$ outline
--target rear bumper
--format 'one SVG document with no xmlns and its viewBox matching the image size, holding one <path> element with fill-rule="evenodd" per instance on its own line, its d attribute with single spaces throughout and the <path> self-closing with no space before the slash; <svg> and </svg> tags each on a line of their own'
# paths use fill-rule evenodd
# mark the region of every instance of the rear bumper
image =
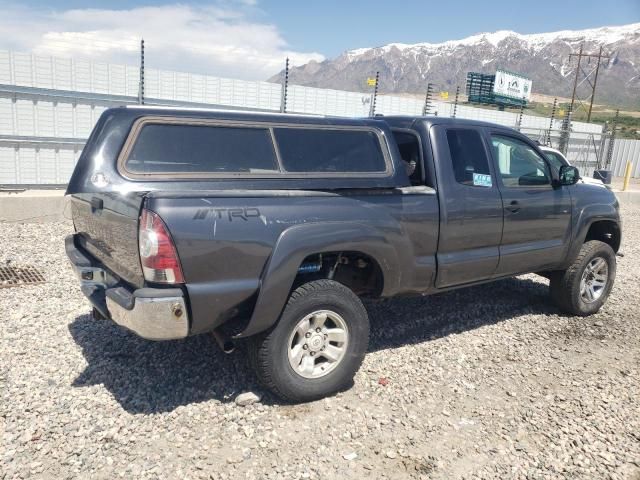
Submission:
<svg viewBox="0 0 640 480">
<path fill-rule="evenodd" d="M 184 338 L 188 335 L 189 327 L 188 315 L 184 298 L 180 289 L 161 289 L 145 288 L 136 290 L 132 292 L 123 287 L 106 289 L 106 305 L 111 317 L 114 322 L 131 330 L 143 338 L 153 340 L 164 340 Z"/>
<path fill-rule="evenodd" d="M 66 252 L 76 273 L 80 279 L 82 292 L 103 316 L 110 318 L 116 323 L 132 331 L 143 338 L 153 340 L 167 340 L 185 338 L 189 333 L 189 317 L 185 298 L 181 288 L 151 288 L 131 289 L 113 276 L 91 257 L 76 246 L 74 235 L 70 235 L 65 240 Z"/>
</svg>

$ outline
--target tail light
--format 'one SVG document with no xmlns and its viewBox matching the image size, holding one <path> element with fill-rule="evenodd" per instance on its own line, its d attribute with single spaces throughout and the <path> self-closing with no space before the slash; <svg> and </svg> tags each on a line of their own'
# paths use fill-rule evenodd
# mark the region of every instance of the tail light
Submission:
<svg viewBox="0 0 640 480">
<path fill-rule="evenodd" d="M 148 282 L 171 283 L 185 283 L 180 263 L 175 246 L 166 226 L 160 217 L 156 213 L 143 208 L 139 226 L 139 250 L 144 277 Z"/>
</svg>

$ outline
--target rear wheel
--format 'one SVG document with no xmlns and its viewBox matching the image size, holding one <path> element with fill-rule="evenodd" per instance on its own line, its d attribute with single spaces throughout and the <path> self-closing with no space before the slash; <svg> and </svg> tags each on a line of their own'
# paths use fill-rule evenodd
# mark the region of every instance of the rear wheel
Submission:
<svg viewBox="0 0 640 480">
<path fill-rule="evenodd" d="M 337 282 L 323 279 L 303 284 L 294 290 L 277 324 L 268 332 L 250 339 L 249 358 L 261 383 L 285 400 L 293 402 L 311 401 L 348 388 L 364 357 L 368 345 L 369 325 L 367 313 L 359 298 L 348 288 Z"/>
<path fill-rule="evenodd" d="M 608 244 L 598 241 L 590 241 L 583 244 L 580 251 L 573 264 L 565 271 L 554 272 L 550 277 L 550 290 L 552 298 L 559 308 L 566 312 L 574 315 L 585 316 L 595 313 L 602 307 L 610 293 L 615 279 L 616 267 L 616 260 L 614 251 Z"/>
</svg>

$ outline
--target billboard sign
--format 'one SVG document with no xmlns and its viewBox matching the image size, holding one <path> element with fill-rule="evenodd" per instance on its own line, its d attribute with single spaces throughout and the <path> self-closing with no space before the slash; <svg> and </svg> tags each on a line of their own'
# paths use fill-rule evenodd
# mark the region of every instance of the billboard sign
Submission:
<svg viewBox="0 0 640 480">
<path fill-rule="evenodd" d="M 502 70 L 497 70 L 496 73 L 493 91 L 495 95 L 521 100 L 530 100 L 532 82 L 531 80 L 520 75 Z"/>
</svg>

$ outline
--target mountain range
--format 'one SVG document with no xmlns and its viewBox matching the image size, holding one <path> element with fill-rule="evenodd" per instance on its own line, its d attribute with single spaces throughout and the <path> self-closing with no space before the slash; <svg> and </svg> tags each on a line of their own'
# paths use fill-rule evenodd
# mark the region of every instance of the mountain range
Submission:
<svg viewBox="0 0 640 480">
<path fill-rule="evenodd" d="M 379 47 L 363 48 L 347 51 L 335 58 L 319 62 L 313 61 L 290 69 L 290 82 L 300 85 L 358 91 L 366 91 L 366 79 L 380 73 L 379 92 L 384 93 L 401 93 L 424 94 L 428 82 L 435 84 L 436 90 L 454 91 L 459 84 L 463 94 L 467 72 L 495 73 L 498 68 L 522 74 L 533 81 L 533 93 L 570 98 L 576 71 L 577 58 L 569 55 L 579 52 L 581 45 L 585 53 L 598 53 L 601 46 L 609 58 L 602 61 L 597 82 L 596 102 L 640 111 L 640 22 L 628 25 L 604 27 L 592 29 L 535 34 L 521 34 L 511 31 L 501 31 L 479 34 L 463 39 L 434 44 L 430 43 L 406 44 L 394 43 Z M 583 58 L 582 66 L 587 73 L 596 67 L 596 58 Z M 578 88 L 578 95 L 584 99 L 589 93 L 588 84 L 584 81 Z M 283 75 L 281 71 L 268 81 L 281 82 Z"/>
</svg>

